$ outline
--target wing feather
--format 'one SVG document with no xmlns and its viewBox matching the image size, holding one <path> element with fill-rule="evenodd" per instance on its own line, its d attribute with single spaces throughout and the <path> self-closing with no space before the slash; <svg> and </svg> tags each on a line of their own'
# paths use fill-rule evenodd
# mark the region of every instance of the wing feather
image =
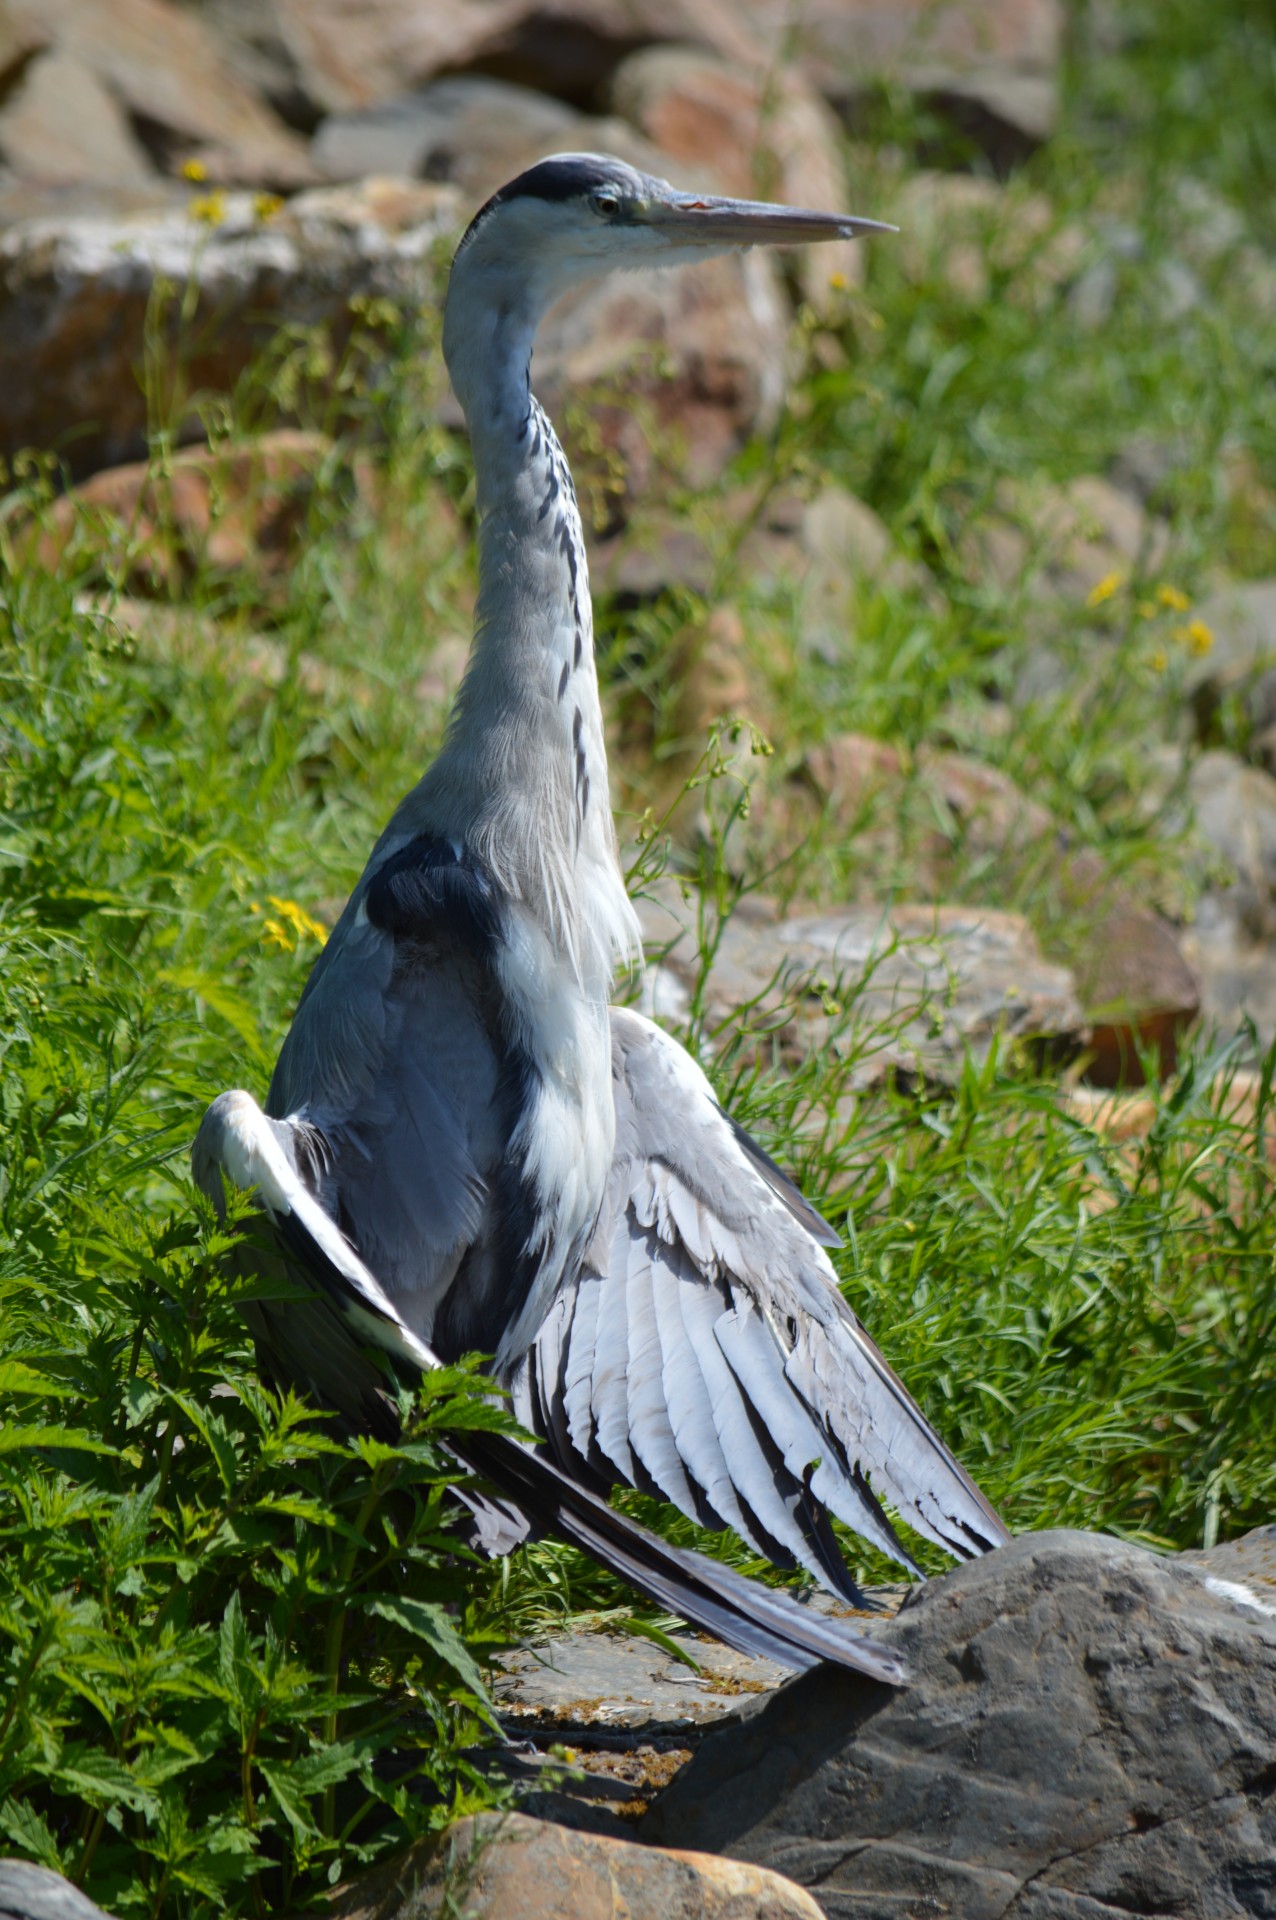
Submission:
<svg viewBox="0 0 1276 1920">
<path fill-rule="evenodd" d="M 656 1602 L 739 1649 L 802 1671 L 826 1658 L 893 1686 L 905 1683 L 907 1671 L 893 1650 L 856 1632 L 843 1621 L 828 1619 L 695 1553 L 673 1547 L 631 1522 L 537 1451 L 503 1435 L 466 1430 L 448 1442 L 460 1466 L 500 1490 L 495 1498 L 461 1484 L 457 1490 L 475 1508 L 481 1535 L 505 1547 L 532 1525 L 557 1532 L 616 1571 Z M 266 1117 L 246 1092 L 220 1095 L 203 1119 L 191 1157 L 196 1184 L 223 1212 L 225 1182 L 256 1192 L 266 1227 L 289 1270 L 310 1290 L 310 1304 L 327 1316 L 328 1350 L 339 1358 L 342 1375 L 316 1383 L 320 1396 L 343 1412 L 357 1429 L 369 1425 L 349 1383 L 376 1369 L 363 1350 L 374 1346 L 419 1374 L 438 1364 L 432 1350 L 400 1319 L 393 1302 L 317 1197 L 314 1184 L 326 1155 L 323 1143 L 311 1126 Z M 292 1302 L 272 1330 L 283 1370 L 293 1371 Z"/>
<path fill-rule="evenodd" d="M 646 1250 L 637 1248 L 629 1263 L 624 1296 L 629 1333 L 627 1377 L 629 1435 L 634 1450 L 660 1491 L 682 1511 L 699 1520 L 705 1512 L 704 1496 L 688 1477 L 670 1420 L 670 1411 L 664 1385 L 664 1355 L 652 1283 L 654 1264 Z"/>
<path fill-rule="evenodd" d="M 848 1584 L 826 1520 L 830 1512 L 908 1568 L 917 1569 L 880 1504 L 885 1500 L 920 1534 L 962 1558 L 1009 1539 L 999 1518 L 932 1429 L 844 1301 L 824 1248 L 831 1231 L 746 1135 L 721 1112 L 701 1071 L 678 1044 L 636 1013 L 612 1010 L 617 1145 L 604 1219 L 591 1247 L 580 1288 L 595 1297 L 592 1354 L 576 1354 L 574 1322 L 562 1371 L 570 1404 L 565 1429 L 578 1456 L 595 1440 L 622 1478 L 641 1486 L 651 1477 L 693 1519 L 705 1506 L 775 1558 L 805 1565 L 838 1592 Z M 661 1344 L 659 1375 L 652 1367 L 652 1320 Z M 581 1382 L 589 1375 L 588 1420 Z"/>
</svg>

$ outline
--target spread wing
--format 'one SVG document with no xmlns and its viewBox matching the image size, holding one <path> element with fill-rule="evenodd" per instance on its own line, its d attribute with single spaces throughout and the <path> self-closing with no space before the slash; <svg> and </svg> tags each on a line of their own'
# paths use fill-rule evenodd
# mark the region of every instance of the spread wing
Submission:
<svg viewBox="0 0 1276 1920">
<path fill-rule="evenodd" d="M 219 1209 L 224 1206 L 223 1181 L 256 1193 L 265 1219 L 267 1247 L 244 1249 L 247 1258 L 302 1285 L 306 1298 L 259 1302 L 252 1314 L 268 1372 L 307 1388 L 355 1427 L 393 1433 L 396 1429 L 380 1371 L 366 1349 L 379 1348 L 397 1364 L 421 1372 L 437 1364 L 433 1350 L 408 1327 L 377 1278 L 321 1203 L 327 1148 L 321 1132 L 313 1123 L 268 1118 L 245 1091 L 219 1095 L 201 1123 L 191 1158 L 195 1181 Z M 537 1450 L 498 1434 L 464 1432 L 449 1443 L 460 1464 L 496 1490 L 496 1498 L 460 1489 L 478 1514 L 480 1536 L 506 1547 L 530 1526 L 556 1532 L 607 1565 L 661 1606 L 739 1649 L 801 1670 L 827 1659 L 890 1684 L 903 1684 L 907 1672 L 896 1655 L 851 1629 L 702 1556 L 670 1546 L 616 1512 Z"/>
<path fill-rule="evenodd" d="M 880 1504 L 887 1501 L 916 1531 L 958 1557 L 969 1558 L 1010 1538 L 1002 1522 L 926 1420 L 842 1298 L 824 1245 L 836 1239 L 783 1174 L 717 1106 L 708 1081 L 684 1049 L 641 1015 L 614 1009 L 612 1029 L 617 1141 L 610 1186 L 595 1235 L 575 1282 L 562 1288 L 513 1391 L 518 1417 L 543 1436 L 558 1464 L 600 1489 L 620 1481 L 664 1496 L 701 1524 L 733 1527 L 759 1552 L 781 1565 L 801 1564 L 837 1593 L 854 1593 L 826 1516 L 834 1515 L 905 1566 L 914 1566 Z"/>
</svg>

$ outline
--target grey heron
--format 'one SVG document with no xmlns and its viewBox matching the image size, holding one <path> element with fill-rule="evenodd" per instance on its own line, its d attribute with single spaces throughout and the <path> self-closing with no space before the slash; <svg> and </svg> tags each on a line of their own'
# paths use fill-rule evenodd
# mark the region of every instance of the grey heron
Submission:
<svg viewBox="0 0 1276 1920">
<path fill-rule="evenodd" d="M 855 1596 L 829 1515 L 915 1571 L 882 1502 L 951 1554 L 969 1558 L 1008 1539 L 1004 1525 L 923 1416 L 843 1300 L 826 1250 L 837 1238 L 751 1138 L 719 1108 L 707 1077 L 677 1041 L 638 1013 L 608 1006 L 615 968 L 640 950 L 612 820 L 582 527 L 566 457 L 529 384 L 533 339 L 543 311 L 570 285 L 615 268 L 672 265 L 743 247 L 852 237 L 877 222 L 682 192 L 611 158 L 572 153 L 542 161 L 498 192 L 475 217 L 457 248 L 444 309 L 443 353 L 471 435 L 477 494 L 479 586 L 472 651 L 439 754 L 393 813 L 306 985 L 262 1110 L 247 1091 L 221 1094 L 202 1121 L 192 1157 L 197 1184 L 222 1205 L 224 1179 L 255 1192 L 283 1266 L 312 1300 L 257 1303 L 252 1318 L 265 1371 L 306 1388 L 354 1429 L 394 1430 L 395 1416 L 371 1347 L 416 1370 L 480 1351 L 539 1446 L 464 1433 L 454 1451 L 504 1498 L 471 1497 L 482 1537 L 503 1549 L 531 1525 L 564 1533 L 667 1607 L 734 1644 L 800 1667 L 824 1657 L 899 1681 L 899 1662 L 848 1627 L 639 1529 L 606 1502 L 617 1483 L 662 1495 L 705 1526 L 731 1529 L 781 1567 L 804 1567 L 836 1595 Z"/>
</svg>

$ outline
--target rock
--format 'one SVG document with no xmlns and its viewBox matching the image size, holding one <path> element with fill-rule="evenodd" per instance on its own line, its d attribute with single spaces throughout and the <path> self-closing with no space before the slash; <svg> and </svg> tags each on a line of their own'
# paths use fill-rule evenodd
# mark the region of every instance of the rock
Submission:
<svg viewBox="0 0 1276 1920">
<path fill-rule="evenodd" d="M 1276 780 L 1219 749 L 1202 754 L 1190 770 L 1189 791 L 1197 831 L 1206 844 L 1230 866 L 1234 876 L 1227 894 L 1253 937 L 1276 937 Z"/>
<path fill-rule="evenodd" d="M 847 1061 L 850 1088 L 867 1087 L 897 1073 L 951 1083 L 967 1054 L 983 1059 L 996 1037 L 1048 1044 L 1065 1053 L 1078 1051 L 1089 1036 L 1069 971 L 1045 962 L 1023 916 L 1001 910 L 940 905 L 863 905 L 774 921 L 756 900 L 729 918 L 718 939 L 702 995 L 710 1027 L 747 1021 L 793 1057 L 831 1046 Z M 637 903 L 645 944 L 662 950 L 663 964 L 683 980 L 693 980 L 698 962 L 694 915 L 676 883 L 666 882 Z"/>
<path fill-rule="evenodd" d="M 550 312 L 537 337 L 535 391 L 559 420 L 567 397 L 589 406 L 591 447 L 579 447 L 566 432 L 587 527 L 623 517 L 623 500 L 668 484 L 670 464 L 689 486 L 702 487 L 717 477 L 751 434 L 773 425 L 783 401 L 789 318 L 773 262 L 759 251 L 666 273 L 589 284 Z"/>
<path fill-rule="evenodd" d="M 111 1916 L 107 1915 L 70 1882 L 51 1870 L 20 1860 L 0 1860 L 0 1917 L 4 1920 L 111 1920 Z"/>
<path fill-rule="evenodd" d="M 782 0 L 746 0 L 744 18 L 771 48 L 790 43 L 807 74 L 844 113 L 853 112 L 867 83 L 887 78 L 945 113 L 1002 170 L 1034 150 L 1053 132 L 1058 116 L 1064 16 L 1058 0 L 905 0 L 808 0 L 796 15 Z"/>
<path fill-rule="evenodd" d="M 790 69 L 746 69 L 691 47 L 661 44 L 633 54 L 615 71 L 609 92 L 613 111 L 632 122 L 655 146 L 679 160 L 690 174 L 736 197 L 774 199 L 803 207 L 835 209 L 844 204 L 846 193 L 840 131 L 835 116 L 815 91 Z M 802 250 L 801 281 L 806 298 L 822 313 L 836 305 L 838 288 L 862 283 L 864 254 L 861 244 L 847 241 Z"/>
<path fill-rule="evenodd" d="M 670 40 L 714 49 L 729 58 L 747 62 L 763 60 L 766 51 L 728 0 L 432 0 L 428 7 L 415 0 L 274 0 L 281 28 L 309 94 L 331 112 L 369 106 L 444 74 L 482 74 L 536 88 L 580 107 L 591 103 L 621 60 L 638 48 Z"/>
<path fill-rule="evenodd" d="M 1211 739 L 1224 701 L 1239 700 L 1250 726 L 1258 733 L 1276 723 L 1276 578 L 1226 584 L 1209 595 L 1195 611 L 1209 637 L 1209 646 L 1190 663 L 1185 681 L 1201 739 Z"/>
<path fill-rule="evenodd" d="M 898 791 L 907 776 L 901 753 L 889 744 L 864 735 L 844 732 L 807 751 L 801 773 L 814 785 L 833 817 L 850 831 L 865 810 L 878 795 Z"/>
<path fill-rule="evenodd" d="M 1185 440 L 1160 438 L 1147 434 L 1134 434 L 1124 442 L 1113 459 L 1108 478 L 1122 491 L 1131 495 L 1145 508 L 1154 510 L 1165 503 L 1169 489 L 1176 476 L 1190 466 L 1192 457 L 1190 449 Z"/>
<path fill-rule="evenodd" d="M 494 1697 L 505 1719 L 540 1729 L 622 1729 L 649 1733 L 681 1731 L 714 1723 L 738 1710 L 741 1700 L 772 1689 L 789 1677 L 788 1670 L 772 1662 L 740 1654 L 714 1642 L 679 1634 L 674 1640 L 697 1665 L 690 1666 L 656 1644 L 638 1638 L 582 1631 L 563 1635 L 499 1656 L 500 1671 L 494 1683 Z"/>
<path fill-rule="evenodd" d="M 0 100 L 8 93 L 33 57 L 48 47 L 50 36 L 47 28 L 30 12 L 17 10 L 10 0 L 0 0 Z"/>
<path fill-rule="evenodd" d="M 286 316 L 289 323 L 330 326 L 338 344 L 349 326 L 350 302 L 355 296 L 384 296 L 408 309 L 438 296 L 433 259 L 436 240 L 457 228 L 461 212 L 455 192 L 443 186 L 373 181 L 356 192 L 331 188 L 300 195 L 275 217 L 263 220 L 251 196 L 226 195 L 217 225 L 207 225 L 183 210 L 139 214 L 124 220 L 90 217 L 27 222 L 0 234 L 0 454 L 9 456 L 22 447 L 65 448 L 68 465 L 78 474 L 141 455 L 146 447 L 146 399 L 136 371 L 142 355 L 149 305 L 157 280 L 196 290 L 193 315 L 181 325 L 183 390 L 225 392 Z M 179 317 L 173 302 L 164 319 L 171 361 L 156 372 L 174 378 Z M 188 438 L 201 427 L 194 416 L 180 429 Z"/>
<path fill-rule="evenodd" d="M 323 1910 L 330 1920 L 431 1920 L 462 1912 L 476 1920 L 596 1920 L 623 1914 L 625 1920 L 820 1920 L 820 1909 L 811 1897 L 773 1871 L 697 1853 L 651 1848 L 605 1834 L 569 1830 L 552 1823 L 517 1813 L 469 1817 L 454 1824 L 440 1843 L 428 1841 L 326 1898 Z"/>
<path fill-rule="evenodd" d="M 324 435 L 310 430 L 282 429 L 245 441 L 179 451 L 162 471 L 145 461 L 103 471 L 51 504 L 26 543 L 19 533 L 15 543 L 20 554 L 28 549 L 41 567 L 56 572 L 71 551 L 79 549 L 79 564 L 109 543 L 116 574 L 128 548 L 138 556 L 129 584 L 171 591 L 199 566 L 235 573 L 254 565 L 259 578 L 283 576 L 294 564 L 318 473 L 336 455 L 333 443 Z"/>
<path fill-rule="evenodd" d="M 1085 941 L 1075 960 L 1078 991 L 1091 1027 L 1086 1078 L 1097 1087 L 1139 1086 L 1146 1079 L 1140 1053 L 1155 1053 L 1158 1078 L 1167 1080 L 1177 1069 L 1180 1044 L 1201 1013 L 1203 982 L 1188 958 L 1182 933 L 1156 912 L 1118 895 Z"/>
<path fill-rule="evenodd" d="M 190 159 L 200 160 L 212 181 L 222 184 L 250 184 L 288 190 L 310 183 L 314 177 L 304 143 L 277 119 L 223 61 L 216 41 L 195 13 L 155 0 L 113 0 L 105 9 L 95 0 L 8 0 L 20 19 L 28 19 L 93 72 L 133 117 L 135 131 L 144 128 L 161 165 L 173 171 Z"/>
<path fill-rule="evenodd" d="M 1079 477 L 1061 485 L 1036 480 L 1005 479 L 997 485 L 994 514 L 967 527 L 959 547 L 972 578 L 987 580 L 1007 593 L 1038 577 L 1048 593 L 1071 602 L 1082 601 L 1103 581 L 1115 574 L 1122 583 L 1133 574 L 1153 574 L 1163 565 L 1168 552 L 1168 530 L 1164 522 L 1147 514 L 1138 502 L 1108 480 L 1096 475 Z"/>
<path fill-rule="evenodd" d="M 1227 1036 L 1235 1035 L 1248 1020 L 1254 1023 L 1260 1052 L 1276 1040 L 1276 971 L 1270 939 L 1255 938 L 1245 916 L 1224 893 L 1207 893 L 1197 904 L 1193 921 L 1183 934 L 1183 951 L 1202 980 L 1202 1016 L 1208 1026 Z"/>
<path fill-rule="evenodd" d="M 199 0 L 199 14 L 215 36 L 224 62 L 239 80 L 264 98 L 288 126 L 307 134 L 312 133 L 324 109 L 307 91 L 301 71 L 290 45 L 276 0 Z"/>
<path fill-rule="evenodd" d="M 1271 1913 L 1276 1898 L 1276 1613 L 1267 1590 L 1093 1534 L 1058 1532 L 1027 1536 L 920 1587 L 883 1634 L 910 1663 L 912 1683 L 895 1693 L 825 1669 L 791 1682 L 729 1729 L 712 1733 L 641 1826 L 642 1837 L 663 1846 L 695 1844 L 781 1870 L 816 1893 L 830 1920 L 896 1920 L 900 1914 L 945 1914 L 956 1920 L 1149 1913 L 1175 1920 Z"/>
<path fill-rule="evenodd" d="M 1205 1018 L 1224 1032 L 1233 1032 L 1246 1019 L 1254 1020 L 1263 1047 L 1276 1037 L 1276 977 L 1271 943 L 1276 940 L 1276 779 L 1222 750 L 1204 752 L 1190 770 L 1188 790 L 1196 834 L 1225 870 L 1208 872 L 1206 888 L 1196 905 L 1194 919 L 1183 935 L 1183 951 L 1202 979 L 1202 1008 Z"/>
<path fill-rule="evenodd" d="M 33 59 L 0 109 L 0 156 L 19 178 L 54 185 L 105 179 L 124 187 L 148 187 L 156 172 L 117 100 L 89 66 L 60 47 Z"/>
<path fill-rule="evenodd" d="M 1262 1072 L 1229 1066 L 1210 1083 L 1207 1110 L 1234 1129 L 1228 1148 L 1237 1158 L 1262 1156 L 1269 1166 L 1276 1165 L 1276 1139 L 1266 1121 L 1266 1092 Z M 1067 1106 L 1073 1116 L 1112 1146 L 1142 1146 L 1162 1110 L 1159 1101 L 1145 1093 L 1116 1093 L 1079 1085 L 1067 1091 Z M 1210 1549 L 1210 1569 L 1233 1579 L 1250 1578 L 1246 1570 L 1255 1555 L 1253 1579 L 1260 1596 L 1276 1602 L 1276 1528 L 1268 1526 L 1241 1541 Z M 1202 1557 L 1194 1552 L 1179 1557 L 1195 1565 Z M 1126 1162 L 1137 1165 L 1137 1155 L 1130 1154 Z"/>
<path fill-rule="evenodd" d="M 529 156 L 588 147 L 588 137 L 578 132 L 583 116 L 556 100 L 525 87 L 482 76 L 459 75 L 366 107 L 331 115 L 320 125 L 311 147 L 316 166 L 328 177 L 347 180 L 378 173 L 451 180 L 476 201 L 519 171 Z"/>
</svg>

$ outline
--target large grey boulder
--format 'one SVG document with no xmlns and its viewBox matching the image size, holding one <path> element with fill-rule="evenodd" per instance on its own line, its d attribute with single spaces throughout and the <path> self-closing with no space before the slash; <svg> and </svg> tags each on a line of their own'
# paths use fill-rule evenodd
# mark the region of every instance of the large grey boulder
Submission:
<svg viewBox="0 0 1276 1920">
<path fill-rule="evenodd" d="M 1209 1555 L 1195 1565 L 1167 1561 L 1103 1536 L 1061 1531 L 1031 1536 L 921 1587 L 882 1634 L 908 1659 L 913 1683 L 897 1693 L 824 1669 L 792 1682 L 733 1727 L 712 1733 L 642 1826 L 643 1837 L 663 1846 L 694 1845 L 773 1867 L 812 1890 L 830 1920 L 900 1920 L 901 1915 L 947 1915 L 952 1920 L 1093 1920 L 1133 1913 L 1183 1920 L 1276 1914 L 1276 1604 L 1262 1583 L 1220 1575 Z"/>
</svg>

